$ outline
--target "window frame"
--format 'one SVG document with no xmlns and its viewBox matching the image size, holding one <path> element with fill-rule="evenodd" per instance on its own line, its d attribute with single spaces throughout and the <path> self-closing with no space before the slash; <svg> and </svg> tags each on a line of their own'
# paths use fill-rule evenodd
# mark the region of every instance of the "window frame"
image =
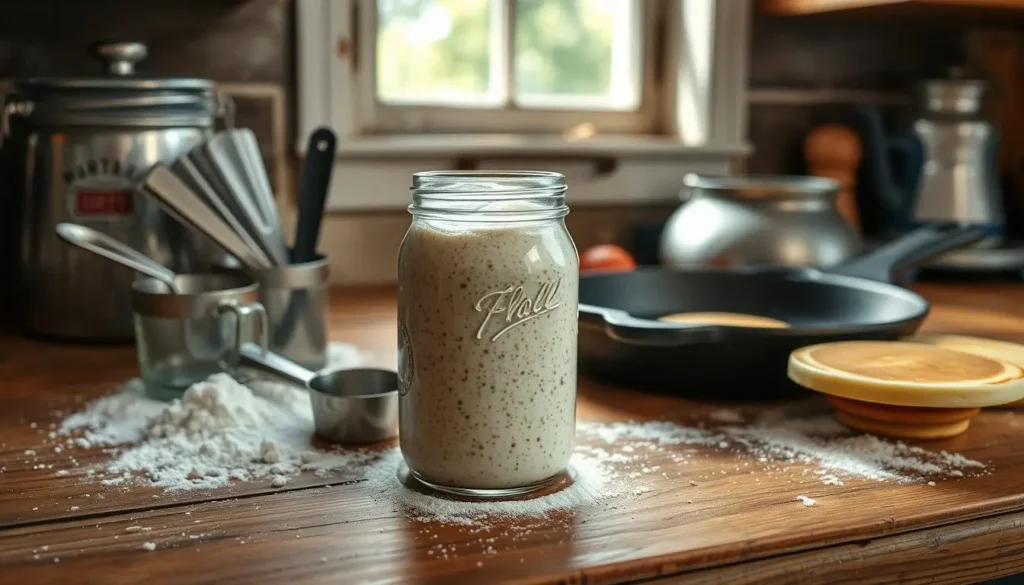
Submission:
<svg viewBox="0 0 1024 585">
<path fill-rule="evenodd" d="M 376 94 L 376 46 L 377 10 L 373 0 L 357 0 L 352 3 L 356 13 L 352 17 L 360 55 L 354 73 L 359 114 L 359 132 L 366 135 L 397 135 L 413 133 L 492 133 L 551 134 L 553 129 L 567 130 L 589 122 L 599 134 L 656 134 L 660 126 L 658 79 L 664 11 L 667 5 L 663 1 L 637 0 L 637 30 L 640 41 L 640 104 L 635 110 L 619 111 L 588 108 L 548 108 L 519 106 L 511 96 L 502 104 L 491 107 L 389 104 L 378 102 Z M 501 0 L 505 40 L 504 51 L 513 52 L 515 0 Z M 514 83 L 514 65 L 510 65 L 503 74 L 510 94 Z M 507 59 L 515 61 L 512 53 Z M 656 34 L 644 34 L 652 30 Z"/>
<path fill-rule="evenodd" d="M 360 105 L 359 63 L 365 58 L 354 22 L 366 0 L 296 0 L 296 26 L 298 125 L 294 151 L 303 156 L 308 135 L 320 125 L 330 125 L 338 135 L 338 155 L 327 205 L 329 211 L 369 211 L 402 209 L 408 205 L 408 183 L 411 173 L 430 168 L 494 168 L 493 166 L 542 168 L 564 172 L 571 181 L 570 204 L 672 203 L 677 198 L 679 181 L 686 172 L 732 174 L 752 150 L 747 141 L 747 72 L 750 19 L 753 0 L 642 0 L 664 4 L 663 57 L 658 113 L 661 126 L 656 134 L 599 135 L 585 140 L 560 134 L 557 128 L 546 134 L 500 133 L 446 134 L 425 132 L 388 135 L 365 133 Z M 701 64 L 680 57 L 696 50 L 707 58 Z"/>
</svg>

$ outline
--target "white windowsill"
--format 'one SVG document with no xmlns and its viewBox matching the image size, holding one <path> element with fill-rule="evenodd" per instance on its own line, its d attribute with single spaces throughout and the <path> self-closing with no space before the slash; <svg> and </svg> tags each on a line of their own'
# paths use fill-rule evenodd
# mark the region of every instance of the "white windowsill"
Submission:
<svg viewBox="0 0 1024 585">
<path fill-rule="evenodd" d="M 470 157 L 474 158 L 515 157 L 542 158 L 548 156 L 557 158 L 602 157 L 629 158 L 646 157 L 669 158 L 744 157 L 752 151 L 749 144 L 724 144 L 693 146 L 686 145 L 671 137 L 659 136 L 623 135 L 576 139 L 558 135 L 476 134 L 418 134 L 410 135 L 363 136 L 339 141 L 338 148 L 338 159 L 389 159 Z M 306 141 L 299 141 L 296 148 L 300 156 L 304 155 Z"/>
<path fill-rule="evenodd" d="M 454 169 L 468 159 L 476 170 L 526 169 L 556 171 L 565 175 L 569 188 L 569 205 L 637 205 L 676 202 L 682 178 L 687 173 L 732 174 L 736 161 L 742 160 L 750 150 L 747 145 L 704 147 L 689 147 L 664 138 L 644 137 L 606 137 L 584 140 L 568 140 L 562 137 L 513 135 L 435 135 L 431 136 L 395 136 L 354 139 L 340 142 L 327 208 L 332 212 L 402 210 L 409 204 L 409 189 L 413 173 L 426 170 Z"/>
</svg>

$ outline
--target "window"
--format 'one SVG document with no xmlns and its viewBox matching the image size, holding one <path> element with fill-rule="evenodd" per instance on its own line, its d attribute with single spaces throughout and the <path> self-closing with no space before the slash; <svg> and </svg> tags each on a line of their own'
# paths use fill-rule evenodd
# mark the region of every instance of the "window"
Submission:
<svg viewBox="0 0 1024 585">
<path fill-rule="evenodd" d="M 328 205 L 332 209 L 396 209 L 406 206 L 409 174 L 428 168 L 495 168 L 526 167 L 563 172 L 570 183 L 571 204 L 676 200 L 679 182 L 685 172 L 729 173 L 746 152 L 746 70 L 751 0 L 297 0 L 299 150 L 314 127 L 328 123 L 339 134 L 339 162 Z"/>
<path fill-rule="evenodd" d="M 643 32 L 657 29 L 658 15 L 665 3 L 640 0 L 379 0 L 358 20 L 375 38 L 361 45 L 371 51 L 372 63 L 360 70 L 365 107 L 361 130 L 368 133 L 430 132 L 607 133 L 653 133 L 656 129 L 657 94 L 653 85 L 657 35 Z"/>
</svg>

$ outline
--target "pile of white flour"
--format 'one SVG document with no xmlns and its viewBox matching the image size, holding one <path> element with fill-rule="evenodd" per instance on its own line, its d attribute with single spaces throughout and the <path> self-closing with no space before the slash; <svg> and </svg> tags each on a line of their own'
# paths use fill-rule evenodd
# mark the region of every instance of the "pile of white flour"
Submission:
<svg viewBox="0 0 1024 585">
<path fill-rule="evenodd" d="M 262 481 L 279 488 L 304 470 L 322 476 L 344 469 L 375 500 L 409 517 L 472 524 L 483 518 L 507 516 L 543 516 L 557 510 L 582 509 L 619 498 L 639 498 L 655 489 L 652 475 L 697 485 L 698 474 L 740 472 L 769 477 L 780 472 L 791 478 L 795 469 L 826 486 L 839 486 L 853 478 L 902 483 L 924 483 L 984 472 L 986 465 L 959 455 L 853 433 L 835 422 L 826 403 L 814 401 L 772 409 L 749 421 L 738 411 L 722 409 L 686 422 L 580 422 L 577 445 L 570 467 L 572 481 L 566 488 L 544 496 L 515 501 L 464 502 L 427 495 L 401 485 L 396 472 L 402 460 L 398 449 L 379 451 L 319 450 L 312 446 L 313 424 L 307 393 L 291 386 L 257 380 L 244 385 L 225 374 L 217 374 L 187 390 L 181 399 L 168 403 L 146 399 L 137 380 L 68 417 L 50 436 L 59 441 L 53 452 L 67 454 L 77 448 L 101 447 L 112 456 L 109 461 L 84 470 L 83 481 L 126 486 L 145 485 L 174 490 L 216 488 L 237 481 Z M 333 344 L 331 365 L 354 366 L 362 360 L 355 348 Z M 57 475 L 69 475 L 69 469 L 57 469 Z M 690 466 L 702 457 L 704 464 Z"/>
<path fill-rule="evenodd" d="M 279 487 L 300 470 L 312 470 L 324 473 L 331 468 L 342 467 L 367 458 L 364 453 L 326 454 L 312 448 L 312 412 L 306 393 L 289 385 L 260 380 L 243 385 L 227 374 L 217 374 L 189 388 L 180 399 L 167 403 L 145 398 L 140 380 L 132 380 L 110 395 L 93 402 L 83 411 L 74 414 L 63 421 L 59 433 L 76 435 L 71 444 L 78 447 L 132 445 L 111 451 L 115 458 L 100 469 L 91 470 L 93 477 L 108 485 L 140 481 L 170 490 L 211 488 L 227 485 L 232 479 L 245 481 L 269 476 L 273 486 Z M 360 358 L 354 347 L 332 344 L 331 365 L 352 366 L 359 363 Z"/>
</svg>

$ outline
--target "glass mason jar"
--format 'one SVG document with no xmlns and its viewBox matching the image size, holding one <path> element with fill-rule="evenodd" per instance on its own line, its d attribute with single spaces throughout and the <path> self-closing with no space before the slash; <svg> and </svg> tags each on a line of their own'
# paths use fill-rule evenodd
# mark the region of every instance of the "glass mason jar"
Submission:
<svg viewBox="0 0 1024 585">
<path fill-rule="evenodd" d="M 415 173 L 412 190 L 412 223 L 401 245 L 398 264 L 399 306 L 400 445 L 410 476 L 431 488 L 461 495 L 489 497 L 516 495 L 539 489 L 562 476 L 574 448 L 578 301 L 578 254 L 563 221 L 569 210 L 564 201 L 565 181 L 561 174 L 548 172 L 437 172 Z"/>
</svg>

